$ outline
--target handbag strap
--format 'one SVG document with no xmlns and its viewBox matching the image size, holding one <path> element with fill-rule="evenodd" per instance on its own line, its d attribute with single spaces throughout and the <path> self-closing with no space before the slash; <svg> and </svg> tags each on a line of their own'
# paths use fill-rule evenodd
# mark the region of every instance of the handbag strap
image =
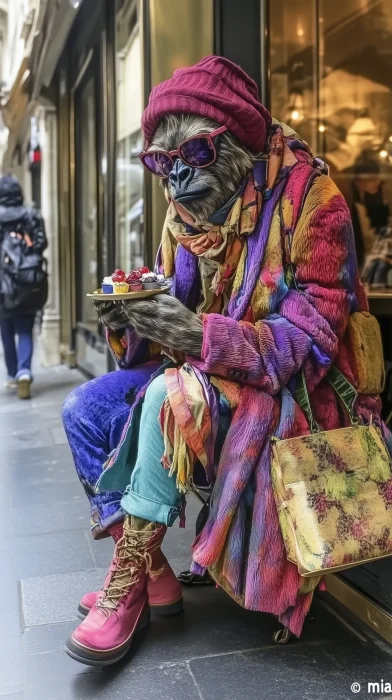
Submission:
<svg viewBox="0 0 392 700">
<path fill-rule="evenodd" d="M 310 402 L 307 386 L 305 377 L 304 370 L 301 370 L 298 374 L 298 383 L 296 391 L 296 400 L 298 404 L 307 417 L 311 433 L 315 433 L 322 431 L 320 427 L 314 418 Z"/>
<path fill-rule="evenodd" d="M 326 378 L 340 399 L 346 409 L 352 425 L 358 425 L 359 421 L 354 412 L 354 404 L 358 394 L 355 388 L 346 378 L 335 365 L 332 365 L 327 374 Z M 298 374 L 298 382 L 296 392 L 296 399 L 298 404 L 307 417 L 311 433 L 320 432 L 321 429 L 313 415 L 304 370 L 302 369 Z M 295 221 L 291 221 L 291 225 L 286 228 L 284 224 L 284 219 L 282 205 L 282 197 L 279 203 L 279 213 L 281 226 L 286 237 L 288 236 L 290 252 L 291 254 L 291 243 L 295 228 L 303 208 L 306 195 L 315 176 L 311 177 L 303 195 L 301 205 L 297 214 Z M 303 294 L 297 283 L 294 264 L 290 261 L 286 267 L 285 272 L 285 281 L 288 288 L 294 288 L 298 293 Z"/>
<path fill-rule="evenodd" d="M 350 383 L 340 370 L 333 363 L 327 375 L 327 379 L 333 388 L 345 407 L 349 416 L 352 425 L 358 425 L 360 421 L 355 415 L 354 410 L 354 405 L 358 395 L 358 393 L 354 386 Z"/>
<path fill-rule="evenodd" d="M 332 365 L 326 377 L 327 380 L 345 407 L 350 419 L 351 425 L 355 426 L 359 424 L 359 420 L 354 413 L 354 404 L 358 394 L 356 390 L 335 365 Z M 307 417 L 311 432 L 312 433 L 320 432 L 321 430 L 313 415 L 305 377 L 304 369 L 298 373 L 298 383 L 296 393 L 296 399 L 298 404 Z"/>
</svg>

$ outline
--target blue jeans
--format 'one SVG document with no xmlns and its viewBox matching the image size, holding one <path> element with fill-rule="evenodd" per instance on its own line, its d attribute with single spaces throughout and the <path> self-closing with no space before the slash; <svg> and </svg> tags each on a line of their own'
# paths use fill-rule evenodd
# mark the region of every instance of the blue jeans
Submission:
<svg viewBox="0 0 392 700">
<path fill-rule="evenodd" d="M 182 495 L 176 487 L 176 476 L 169 476 L 168 471 L 161 465 L 161 459 L 164 453 L 164 442 L 159 419 L 160 410 L 166 398 L 167 394 L 164 374 L 154 379 L 148 388 L 144 400 L 140 420 L 136 462 L 132 471 L 130 483 L 125 492 L 121 504 L 125 512 L 149 521 L 171 526 L 179 515 L 182 507 Z"/>
<path fill-rule="evenodd" d="M 0 320 L 0 324 L 1 336 L 4 349 L 5 361 L 9 378 L 18 378 L 23 375 L 29 375 L 31 378 L 31 367 L 33 352 L 33 330 L 35 318 L 35 314 L 18 314 L 6 319 Z M 16 334 L 18 337 L 18 348 L 16 348 L 15 338 Z"/>
<path fill-rule="evenodd" d="M 72 391 L 64 403 L 63 412 L 63 422 L 79 478 L 89 500 L 92 519 L 92 533 L 95 538 L 103 537 L 110 526 L 122 520 L 125 511 L 152 521 L 170 524 L 180 512 L 181 498 L 175 486 L 175 479 L 170 478 L 160 463 L 164 450 L 163 440 L 158 420 L 159 412 L 165 396 L 163 377 L 158 377 L 149 387 L 143 405 L 138 434 L 137 457 L 129 489 L 124 497 L 122 492 L 95 492 L 95 487 L 108 456 L 119 443 L 132 404 L 138 391 L 146 384 L 159 365 L 154 361 L 130 370 L 119 370 L 92 380 Z"/>
</svg>

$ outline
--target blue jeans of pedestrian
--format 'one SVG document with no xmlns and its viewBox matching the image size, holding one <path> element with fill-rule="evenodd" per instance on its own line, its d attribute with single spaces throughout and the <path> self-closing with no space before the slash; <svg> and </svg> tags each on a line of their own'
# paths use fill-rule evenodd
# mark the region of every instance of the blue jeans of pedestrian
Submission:
<svg viewBox="0 0 392 700">
<path fill-rule="evenodd" d="M 119 443 L 132 404 L 138 391 L 146 384 L 159 365 L 155 362 L 150 362 L 131 370 L 119 370 L 92 380 L 74 390 L 66 399 L 63 409 L 63 421 L 79 478 L 89 499 L 92 519 L 91 529 L 94 537 L 99 538 L 105 535 L 110 527 L 123 519 L 125 512 L 153 521 L 169 525 L 179 514 L 181 507 L 181 497 L 176 488 L 175 479 L 168 476 L 160 461 L 164 451 L 163 439 L 158 419 L 161 406 L 166 395 L 163 376 L 154 380 L 147 391 L 142 410 L 138 435 L 137 456 L 129 487 L 125 495 L 121 492 L 95 492 L 96 485 L 108 456 Z"/>
<path fill-rule="evenodd" d="M 18 378 L 23 375 L 27 375 L 31 377 L 31 367 L 33 352 L 33 330 L 35 318 L 35 314 L 16 314 L 9 318 L 0 320 L 0 327 L 1 335 L 4 351 L 5 361 L 9 378 Z M 18 336 L 18 346 L 16 346 L 16 336 Z"/>
</svg>

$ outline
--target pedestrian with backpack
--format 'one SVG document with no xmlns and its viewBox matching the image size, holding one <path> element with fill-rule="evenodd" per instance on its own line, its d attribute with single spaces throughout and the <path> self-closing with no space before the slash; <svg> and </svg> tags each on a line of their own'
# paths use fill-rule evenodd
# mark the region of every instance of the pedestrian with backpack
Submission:
<svg viewBox="0 0 392 700">
<path fill-rule="evenodd" d="M 24 205 L 23 191 L 17 179 L 11 175 L 6 175 L 0 178 L 0 327 L 8 378 L 4 386 L 11 390 L 16 389 L 20 399 L 29 399 L 32 379 L 31 367 L 33 352 L 33 331 L 36 314 L 43 308 L 47 300 L 48 288 L 46 265 L 43 253 L 47 245 L 44 223 L 38 211 Z"/>
</svg>

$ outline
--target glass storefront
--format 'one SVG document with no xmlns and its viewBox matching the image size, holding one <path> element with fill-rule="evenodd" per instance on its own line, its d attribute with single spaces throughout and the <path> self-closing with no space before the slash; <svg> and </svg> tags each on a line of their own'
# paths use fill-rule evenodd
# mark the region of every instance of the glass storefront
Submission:
<svg viewBox="0 0 392 700">
<path fill-rule="evenodd" d="M 144 149 L 140 127 L 143 105 L 142 58 L 139 3 L 134 0 L 120 0 L 118 4 L 116 19 L 116 63 L 117 109 L 116 214 L 116 265 L 128 271 L 144 264 L 145 246 L 144 215 L 144 193 L 143 168 L 137 156 Z"/>
<path fill-rule="evenodd" d="M 71 87 L 69 108 L 70 188 L 70 231 L 69 242 L 74 251 L 70 261 L 75 278 L 76 292 L 72 299 L 71 322 L 71 348 L 78 366 L 90 375 L 98 376 L 108 372 L 108 354 L 104 333 L 98 322 L 98 317 L 92 302 L 86 295 L 99 288 L 103 276 L 109 267 L 114 226 L 112 197 L 114 166 L 114 140 L 110 142 L 110 129 L 109 108 L 114 106 L 110 90 L 113 80 L 109 81 L 110 69 L 108 32 L 105 23 L 105 0 L 96 0 L 95 5 L 83 4 L 68 45 L 70 50 L 68 67 Z M 63 205 L 67 201 L 63 195 Z"/>
<path fill-rule="evenodd" d="M 85 295 L 98 287 L 98 234 L 97 201 L 96 111 L 95 92 L 95 80 L 92 74 L 81 89 L 77 104 L 80 117 L 80 141 L 78 145 L 80 149 L 80 163 L 79 168 L 80 182 L 78 206 L 79 210 L 78 223 L 80 266 L 80 316 L 79 321 L 95 330 L 97 326 L 97 316 L 91 300 Z"/>
<path fill-rule="evenodd" d="M 298 0 L 294 3 L 284 0 L 274 0 L 270 5 L 271 81 L 271 105 L 273 115 L 295 128 L 310 145 L 313 151 L 328 163 L 331 175 L 344 195 L 352 211 L 358 256 L 364 280 L 371 292 L 381 288 L 392 288 L 392 237 L 389 229 L 392 198 L 392 0 Z"/>
<path fill-rule="evenodd" d="M 314 153 L 324 159 L 329 166 L 330 174 L 344 195 L 352 213 L 358 260 L 363 280 L 366 285 L 371 309 L 380 321 L 387 370 L 392 367 L 392 138 L 392 0 L 296 0 L 295 4 L 288 0 L 270 0 L 270 25 L 271 109 L 273 116 L 293 127 L 310 145 Z M 343 572 L 341 576 L 390 613 L 392 609 L 392 559 L 387 559 Z M 392 403 L 392 387 L 387 385 L 383 398 L 384 419 L 388 417 Z"/>
</svg>

